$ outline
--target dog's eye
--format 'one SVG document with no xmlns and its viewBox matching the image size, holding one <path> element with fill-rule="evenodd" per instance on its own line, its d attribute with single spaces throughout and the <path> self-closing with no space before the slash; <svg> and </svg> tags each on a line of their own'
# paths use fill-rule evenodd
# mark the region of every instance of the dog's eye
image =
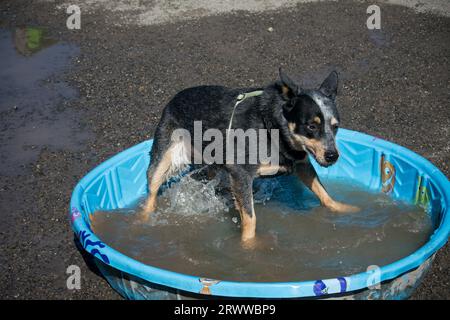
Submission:
<svg viewBox="0 0 450 320">
<path fill-rule="evenodd" d="M 338 124 L 334 124 L 333 126 L 332 124 L 332 128 L 335 132 L 339 127 L 339 125 Z"/>
<path fill-rule="evenodd" d="M 316 131 L 318 128 L 316 124 L 311 124 L 306 127 L 311 131 Z"/>
</svg>

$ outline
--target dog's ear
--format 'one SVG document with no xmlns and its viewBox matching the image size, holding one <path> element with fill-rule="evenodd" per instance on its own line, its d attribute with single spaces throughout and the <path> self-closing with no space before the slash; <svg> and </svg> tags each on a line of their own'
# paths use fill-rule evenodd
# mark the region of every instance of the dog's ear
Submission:
<svg viewBox="0 0 450 320">
<path fill-rule="evenodd" d="M 326 79 L 324 80 L 319 89 L 319 91 L 333 100 L 334 100 L 337 94 L 338 82 L 338 75 L 336 71 L 332 71 Z"/>
<path fill-rule="evenodd" d="M 300 87 L 283 71 L 281 67 L 279 69 L 279 75 L 281 82 L 281 84 L 280 89 L 283 96 L 286 100 L 288 100 L 297 95 L 301 92 Z"/>
</svg>

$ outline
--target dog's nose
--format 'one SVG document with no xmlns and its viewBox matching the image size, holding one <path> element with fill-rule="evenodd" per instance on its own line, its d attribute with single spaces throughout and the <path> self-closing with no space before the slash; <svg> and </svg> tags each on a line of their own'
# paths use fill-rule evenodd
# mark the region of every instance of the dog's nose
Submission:
<svg viewBox="0 0 450 320">
<path fill-rule="evenodd" d="M 326 161 L 329 162 L 336 162 L 337 158 L 338 160 L 339 154 L 335 151 L 326 151 L 324 156 Z"/>
</svg>

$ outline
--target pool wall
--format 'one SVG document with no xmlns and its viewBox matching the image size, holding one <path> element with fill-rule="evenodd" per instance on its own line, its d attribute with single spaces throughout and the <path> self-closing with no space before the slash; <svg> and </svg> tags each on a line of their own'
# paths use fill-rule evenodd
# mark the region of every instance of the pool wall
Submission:
<svg viewBox="0 0 450 320">
<path fill-rule="evenodd" d="M 103 274 L 112 287 L 125 297 L 132 299 L 162 299 L 213 296 L 259 298 L 302 298 L 306 297 L 325 298 L 386 299 L 406 299 L 420 283 L 423 276 L 431 265 L 435 252 L 445 244 L 448 239 L 450 224 L 449 210 L 450 204 L 450 182 L 434 165 L 418 155 L 402 147 L 368 135 L 340 128 L 337 139 L 341 157 L 333 167 L 325 168 L 313 163 L 321 179 L 342 180 L 356 184 L 374 192 L 383 192 L 399 200 L 423 206 L 431 216 L 435 230 L 426 244 L 410 255 L 390 264 L 349 276 L 338 277 L 333 279 L 312 279 L 311 281 L 266 283 L 223 281 L 205 278 L 200 275 L 186 275 L 146 265 L 122 254 L 102 242 L 91 230 L 89 216 L 98 210 L 110 210 L 130 206 L 147 193 L 146 169 L 150 161 L 149 152 L 152 146 L 152 140 L 146 141 L 122 152 L 98 166 L 82 179 L 74 189 L 71 201 L 70 220 L 74 231 L 84 249 L 93 256 Z"/>
</svg>

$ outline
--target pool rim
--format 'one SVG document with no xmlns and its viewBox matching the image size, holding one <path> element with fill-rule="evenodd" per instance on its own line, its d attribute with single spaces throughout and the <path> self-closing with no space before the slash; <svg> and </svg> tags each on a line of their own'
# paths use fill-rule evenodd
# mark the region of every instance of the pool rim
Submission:
<svg viewBox="0 0 450 320">
<path fill-rule="evenodd" d="M 390 142 L 362 133 L 345 129 L 339 129 L 338 139 L 354 141 L 378 149 L 393 153 L 408 162 L 413 162 L 416 168 L 428 176 L 442 195 L 441 203 L 443 212 L 438 226 L 425 244 L 411 254 L 392 263 L 364 272 L 336 278 L 285 282 L 245 282 L 221 280 L 208 286 L 210 294 L 217 296 L 257 298 L 287 298 L 316 297 L 315 286 L 320 281 L 328 287 L 328 292 L 322 296 L 345 292 L 350 292 L 367 288 L 368 286 L 396 278 L 418 267 L 429 258 L 447 242 L 450 229 L 450 182 L 442 172 L 426 159 L 410 150 Z M 103 243 L 102 251 L 107 257 L 107 264 L 119 270 L 156 284 L 194 293 L 200 293 L 205 286 L 205 277 L 189 275 L 163 269 L 144 264 L 125 255 Z M 73 212 L 82 213 L 81 199 L 86 182 L 90 182 L 118 162 L 125 160 L 130 153 L 146 148 L 150 149 L 154 140 L 150 139 L 129 148 L 113 156 L 93 169 L 79 181 L 73 191 L 70 203 L 70 213 L 72 228 L 78 238 L 82 232 L 89 234 L 90 241 L 102 241 L 92 232 L 84 217 L 80 219 Z M 95 258 L 100 259 L 93 250 L 89 251 L 82 243 L 85 250 Z M 342 281 L 346 282 L 344 290 L 339 285 Z"/>
</svg>

